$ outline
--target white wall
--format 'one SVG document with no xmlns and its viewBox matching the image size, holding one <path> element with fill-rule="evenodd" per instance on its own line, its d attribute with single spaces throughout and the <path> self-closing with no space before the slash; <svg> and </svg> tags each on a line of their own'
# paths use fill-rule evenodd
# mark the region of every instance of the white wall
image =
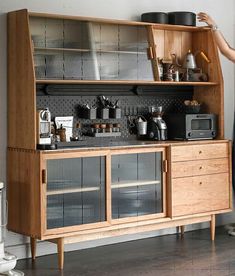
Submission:
<svg viewBox="0 0 235 276">
<path fill-rule="evenodd" d="M 217 21 L 226 38 L 231 45 L 235 42 L 235 30 L 234 25 L 235 11 L 235 5 L 233 0 L 228 0 L 224 1 L 218 0 L 174 0 L 170 1 L 160 0 L 118 0 L 88 0 L 84 1 L 80 0 L 22 0 L 0 0 L 0 95 L 0 142 L 0 172 L 1 180 L 6 181 L 6 151 L 7 143 L 6 139 L 7 111 L 6 103 L 7 99 L 6 80 L 7 74 L 6 70 L 7 66 L 6 37 L 6 13 L 13 10 L 26 8 L 31 11 L 53 13 L 110 18 L 134 20 L 139 20 L 142 13 L 150 11 L 192 11 L 197 13 L 202 10 L 211 14 Z M 221 58 L 225 87 L 225 134 L 227 138 L 232 138 L 232 128 L 234 109 L 234 66 L 223 57 Z M 29 253 L 28 247 L 24 244 L 29 241 L 25 237 L 11 233 L 7 233 L 6 243 L 8 251 L 16 254 L 20 257 L 26 257 Z M 127 240 L 161 234 L 174 233 L 174 228 L 156 233 L 134 235 L 126 237 L 83 243 L 66 247 L 67 250 L 87 247 Z M 44 243 L 39 243 L 38 254 L 49 254 L 55 252 L 55 245 Z M 222 224 L 228 222 L 235 221 L 235 213 L 220 217 L 218 222 Z M 196 226 L 190 226 L 186 229 L 194 229 L 191 227 L 207 227 L 207 224 Z"/>
</svg>

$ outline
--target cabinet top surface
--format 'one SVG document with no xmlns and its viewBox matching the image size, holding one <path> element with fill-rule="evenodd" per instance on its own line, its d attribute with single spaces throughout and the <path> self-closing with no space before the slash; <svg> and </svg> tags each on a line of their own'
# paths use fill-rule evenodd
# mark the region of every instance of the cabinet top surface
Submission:
<svg viewBox="0 0 235 276">
<path fill-rule="evenodd" d="M 139 140 L 133 141 L 124 141 L 112 142 L 92 144 L 82 144 L 77 146 L 73 146 L 62 147 L 55 150 L 40 150 L 40 152 L 48 154 L 49 153 L 56 153 L 71 152 L 69 151 L 75 152 L 84 151 L 115 150 L 130 149 L 158 148 L 162 148 L 170 146 L 177 146 L 196 145 L 211 144 L 222 143 L 226 143 L 230 141 L 228 140 L 223 139 L 225 140 L 208 140 L 186 141 L 169 141 L 171 140 L 165 141 L 137 141 Z"/>
<path fill-rule="evenodd" d="M 72 15 L 53 14 L 45 13 L 31 12 L 27 10 L 20 10 L 18 11 L 12 11 L 15 12 L 19 12 L 23 11 L 27 12 L 29 16 L 34 17 L 52 18 L 59 19 L 67 19 L 74 20 L 87 21 L 103 23 L 112 24 L 136 25 L 143 26 L 152 26 L 157 29 L 175 30 L 190 31 L 209 31 L 210 29 L 209 27 L 195 26 L 174 25 L 168 24 L 160 24 L 149 22 L 133 21 L 129 20 L 117 19 L 101 18 L 91 17 Z"/>
</svg>

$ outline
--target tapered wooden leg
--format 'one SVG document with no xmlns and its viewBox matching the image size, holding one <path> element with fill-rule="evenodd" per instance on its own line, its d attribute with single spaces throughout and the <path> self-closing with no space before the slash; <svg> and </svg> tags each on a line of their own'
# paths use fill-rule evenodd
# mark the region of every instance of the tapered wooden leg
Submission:
<svg viewBox="0 0 235 276">
<path fill-rule="evenodd" d="M 31 237 L 30 240 L 31 248 L 31 252 L 32 260 L 35 260 L 36 258 L 36 239 Z"/>
<path fill-rule="evenodd" d="M 184 235 L 185 226 L 181 225 L 183 226 L 180 226 L 180 229 L 181 237 L 185 236 Z"/>
<path fill-rule="evenodd" d="M 61 238 L 57 240 L 57 245 L 58 257 L 58 261 L 59 269 L 61 269 L 62 270 L 64 266 L 64 240 L 65 239 Z"/>
<path fill-rule="evenodd" d="M 214 241 L 215 239 L 215 215 L 211 215 L 210 227 L 211 233 L 211 240 Z"/>
</svg>

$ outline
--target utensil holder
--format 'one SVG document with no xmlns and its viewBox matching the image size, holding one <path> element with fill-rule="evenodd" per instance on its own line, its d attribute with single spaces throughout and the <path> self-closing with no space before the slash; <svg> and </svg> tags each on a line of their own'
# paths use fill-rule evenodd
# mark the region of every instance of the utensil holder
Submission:
<svg viewBox="0 0 235 276">
<path fill-rule="evenodd" d="M 109 117 L 112 118 L 117 119 L 121 119 L 121 108 L 110 108 L 109 111 Z"/>
<path fill-rule="evenodd" d="M 109 109 L 107 108 L 98 108 L 97 112 L 98 118 L 103 119 L 109 119 Z"/>
<path fill-rule="evenodd" d="M 97 117 L 97 109 L 93 108 L 89 109 L 87 108 L 83 108 L 81 112 L 82 118 L 89 119 L 96 119 Z"/>
</svg>

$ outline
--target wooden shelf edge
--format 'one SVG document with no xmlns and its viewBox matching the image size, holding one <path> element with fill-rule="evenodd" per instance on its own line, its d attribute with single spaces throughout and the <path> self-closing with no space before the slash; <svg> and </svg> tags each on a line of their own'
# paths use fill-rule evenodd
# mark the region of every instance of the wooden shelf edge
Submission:
<svg viewBox="0 0 235 276">
<path fill-rule="evenodd" d="M 113 85 L 122 84 L 129 85 L 127 84 L 134 85 L 146 85 L 173 86 L 214 86 L 219 85 L 219 82 L 178 82 L 158 81 L 143 81 L 123 80 L 69 80 L 65 80 L 47 79 L 49 80 L 43 79 L 37 79 L 35 84 L 115 84 Z"/>
<path fill-rule="evenodd" d="M 111 24 L 129 25 L 146 26 L 152 26 L 157 29 L 177 31 L 193 31 L 191 32 L 200 31 L 207 31 L 211 30 L 209 27 L 205 26 L 189 26 L 181 25 L 165 24 L 161 24 L 150 22 L 135 21 L 120 19 L 99 18 L 95 17 L 77 16 L 66 15 L 56 14 L 42 13 L 32 12 L 28 12 L 29 16 L 32 17 L 52 18 L 61 19 L 76 20 L 81 21 L 98 22 L 96 23 Z"/>
<path fill-rule="evenodd" d="M 189 31 L 193 32 L 204 31 L 210 31 L 211 29 L 210 27 L 198 26 L 189 26 L 181 25 L 165 24 L 156 24 L 152 23 L 153 28 L 156 29 L 164 30 L 181 31 Z"/>
</svg>

